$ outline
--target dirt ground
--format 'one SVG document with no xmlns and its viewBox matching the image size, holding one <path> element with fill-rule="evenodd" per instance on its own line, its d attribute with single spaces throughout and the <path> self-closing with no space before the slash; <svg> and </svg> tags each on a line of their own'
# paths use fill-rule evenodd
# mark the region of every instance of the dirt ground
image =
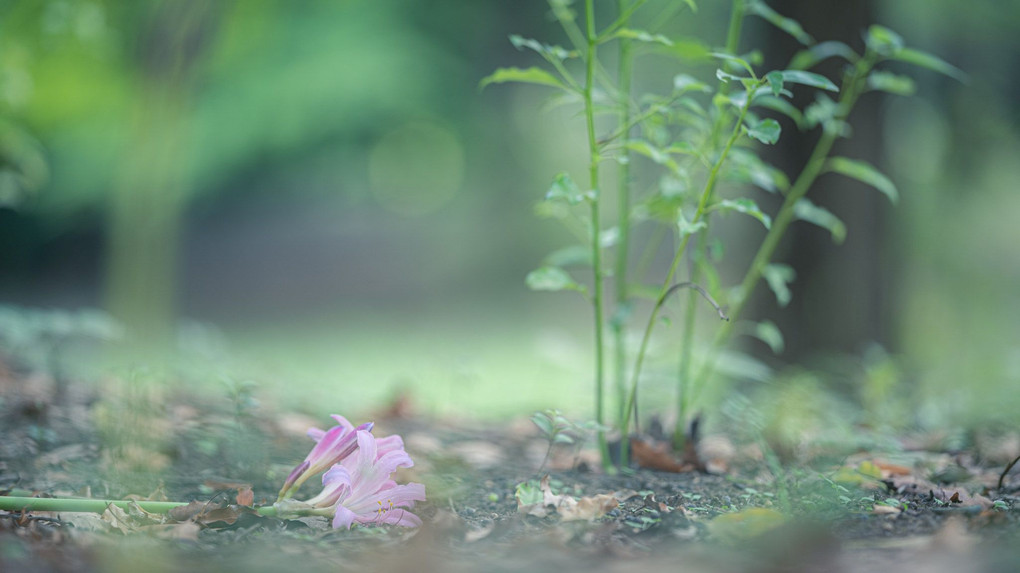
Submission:
<svg viewBox="0 0 1020 573">
<path fill-rule="evenodd" d="M 709 471 L 666 472 L 640 468 L 610 476 L 600 470 L 589 452 L 558 446 L 542 468 L 547 443 L 527 419 L 497 426 L 420 419 L 397 407 L 374 414 L 377 435 L 400 434 L 417 465 L 400 478 L 426 483 L 428 501 L 414 509 L 426 523 L 418 530 L 370 526 L 334 532 L 323 517 L 283 520 L 241 512 L 235 520 L 156 524 L 104 515 L 0 512 L 0 571 L 218 571 L 222 570 L 537 571 L 1000 571 L 1020 568 L 1019 470 L 1007 475 L 1001 490 L 997 482 L 1004 466 L 972 451 L 910 451 L 914 464 L 893 463 L 873 452 L 858 452 L 834 466 L 787 465 L 777 480 L 760 449 L 728 442 L 725 436 L 707 437 L 702 444 Z M 37 494 L 120 499 L 135 495 L 156 499 L 234 502 L 239 490 L 251 486 L 256 503 L 273 499 L 285 475 L 309 450 L 306 427 L 328 423 L 297 413 L 267 411 L 244 386 L 215 399 L 163 392 L 154 406 L 151 395 L 119 406 L 100 399 L 98 389 L 66 388 L 55 394 L 51 382 L 7 376 L 0 398 L 0 492 L 24 488 Z M 564 506 L 531 503 L 547 494 Z"/>
</svg>

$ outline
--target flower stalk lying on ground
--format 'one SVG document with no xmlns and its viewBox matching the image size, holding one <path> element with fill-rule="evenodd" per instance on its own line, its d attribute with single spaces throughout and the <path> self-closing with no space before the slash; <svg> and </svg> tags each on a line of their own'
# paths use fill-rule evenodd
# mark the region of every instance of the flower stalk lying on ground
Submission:
<svg viewBox="0 0 1020 573">
<path fill-rule="evenodd" d="M 338 425 L 325 431 L 315 428 L 309 429 L 308 434 L 317 443 L 302 463 L 293 470 L 286 480 L 275 503 L 254 508 L 258 514 L 285 518 L 311 515 L 331 517 L 334 528 L 349 528 L 354 524 L 389 524 L 410 527 L 421 526 L 421 520 L 409 511 L 416 501 L 425 501 L 425 487 L 421 483 L 398 484 L 391 478 L 396 469 L 413 467 L 413 462 L 406 452 L 400 435 L 378 438 L 370 434 L 374 424 L 368 423 L 356 427 L 342 416 L 333 415 Z M 124 509 L 138 507 L 149 513 L 166 514 L 177 508 L 189 505 L 183 502 L 165 502 L 87 499 L 83 498 L 35 498 L 26 490 L 12 490 L 0 496 L 0 510 L 104 513 L 111 505 Z M 306 480 L 323 471 L 323 490 L 305 502 L 290 497 Z"/>
</svg>

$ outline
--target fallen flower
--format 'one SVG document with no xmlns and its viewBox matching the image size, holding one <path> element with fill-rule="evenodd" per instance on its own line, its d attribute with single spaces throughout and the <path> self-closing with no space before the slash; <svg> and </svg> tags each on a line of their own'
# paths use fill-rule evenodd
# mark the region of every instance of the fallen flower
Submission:
<svg viewBox="0 0 1020 573">
<path fill-rule="evenodd" d="M 363 431 L 370 432 L 373 427 L 372 423 L 363 424 L 355 428 L 347 419 L 339 415 L 331 415 L 339 424 L 325 431 L 315 428 L 310 429 L 308 433 L 317 443 L 302 463 L 297 466 L 289 475 L 279 493 L 277 501 L 282 500 L 290 495 L 312 476 L 322 472 L 350 456 L 358 446 L 356 434 Z"/>
<path fill-rule="evenodd" d="M 330 468 L 323 477 L 323 491 L 307 501 L 309 505 L 332 514 L 334 528 L 350 528 L 354 523 L 363 524 L 383 523 L 411 527 L 421 526 L 422 521 L 408 510 L 414 507 L 414 502 L 426 500 L 424 484 L 414 483 L 399 485 L 391 479 L 391 474 L 400 467 L 413 467 L 413 461 L 403 449 L 402 440 L 397 436 L 377 440 L 373 435 L 366 431 L 356 431 L 357 453 Z"/>
</svg>

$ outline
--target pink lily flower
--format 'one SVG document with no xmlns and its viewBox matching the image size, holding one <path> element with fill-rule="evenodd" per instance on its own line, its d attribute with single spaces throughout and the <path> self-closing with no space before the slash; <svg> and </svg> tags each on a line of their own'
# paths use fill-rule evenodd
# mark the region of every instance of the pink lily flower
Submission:
<svg viewBox="0 0 1020 573">
<path fill-rule="evenodd" d="M 426 500 L 424 484 L 414 483 L 399 485 L 389 477 L 400 467 L 413 467 L 413 461 L 403 449 L 401 440 L 396 436 L 378 440 L 367 431 L 356 431 L 358 452 L 332 467 L 323 477 L 323 491 L 306 503 L 318 508 L 333 508 L 333 528 L 349 528 L 354 524 L 376 524 L 383 523 L 409 527 L 421 526 L 421 519 L 407 510 L 414 508 L 414 502 Z"/>
<path fill-rule="evenodd" d="M 325 470 L 349 457 L 358 448 L 357 434 L 361 432 L 370 432 L 374 426 L 371 422 L 355 427 L 345 417 L 338 415 L 332 415 L 338 424 L 326 431 L 314 428 L 310 429 L 308 433 L 317 443 L 302 463 L 297 466 L 289 475 L 279 493 L 278 502 L 300 487 L 308 478 Z"/>
</svg>

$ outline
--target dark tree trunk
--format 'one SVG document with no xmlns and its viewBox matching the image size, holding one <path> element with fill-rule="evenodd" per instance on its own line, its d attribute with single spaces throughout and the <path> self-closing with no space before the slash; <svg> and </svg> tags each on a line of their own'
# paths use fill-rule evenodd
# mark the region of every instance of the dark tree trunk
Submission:
<svg viewBox="0 0 1020 573">
<path fill-rule="evenodd" d="M 820 177 L 807 196 L 814 202 L 830 210 L 846 223 L 848 231 L 845 244 L 835 245 L 826 230 L 801 222 L 793 225 L 776 259 L 791 264 L 798 276 L 792 286 L 793 300 L 786 309 L 777 309 L 775 299 L 763 284 L 758 290 L 752 314 L 770 318 L 779 325 L 786 338 L 785 360 L 798 361 L 823 353 L 856 353 L 872 341 L 888 347 L 892 341 L 891 305 L 896 253 L 889 241 L 890 204 L 883 195 L 866 185 L 829 173 Z M 819 41 L 834 40 L 845 42 L 859 52 L 863 50 L 862 34 L 874 20 L 873 0 L 772 0 L 768 3 L 777 11 L 801 22 L 805 29 Z M 852 138 L 838 142 L 833 154 L 866 161 L 881 168 L 882 145 L 879 115 L 882 98 L 877 93 L 863 96 L 849 120 L 853 127 Z M 797 174 L 812 150 L 818 134 L 798 134 L 788 125 L 776 154 L 769 159 L 790 174 Z M 762 33 L 760 44 L 769 46 L 768 54 L 785 54 L 766 63 L 776 69 L 786 65 L 788 55 L 800 47 L 791 37 L 769 25 L 755 25 L 751 33 Z M 845 63 L 833 60 L 816 70 L 838 81 Z M 801 103 L 808 103 L 816 96 L 808 90 L 799 89 L 797 95 Z"/>
</svg>

